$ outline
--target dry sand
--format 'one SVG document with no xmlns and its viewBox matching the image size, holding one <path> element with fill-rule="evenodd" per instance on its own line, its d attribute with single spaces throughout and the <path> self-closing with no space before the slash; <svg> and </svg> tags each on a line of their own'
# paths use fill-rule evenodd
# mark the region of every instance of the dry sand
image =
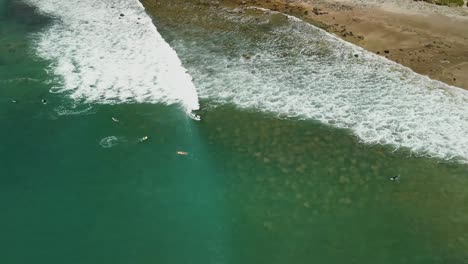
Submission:
<svg viewBox="0 0 468 264">
<path fill-rule="evenodd" d="M 238 6 L 257 6 L 266 8 L 296 16 L 335 34 L 341 38 L 410 68 L 419 73 L 444 82 L 448 84 L 468 89 L 468 7 L 449 7 L 432 5 L 424 2 L 416 2 L 412 0 L 321 0 L 317 1 L 305 0 L 224 0 L 226 4 Z"/>
</svg>

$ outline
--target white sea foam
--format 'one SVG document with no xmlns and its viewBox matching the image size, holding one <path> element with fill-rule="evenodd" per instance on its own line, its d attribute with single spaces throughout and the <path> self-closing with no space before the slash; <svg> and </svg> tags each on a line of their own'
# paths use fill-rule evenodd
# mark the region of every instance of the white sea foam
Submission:
<svg viewBox="0 0 468 264">
<path fill-rule="evenodd" d="M 92 105 L 86 104 L 79 104 L 73 103 L 70 105 L 62 105 L 54 109 L 59 116 L 79 115 L 85 115 L 94 114 Z"/>
<path fill-rule="evenodd" d="M 18 77 L 20 78 L 4 79 L 0 79 L 0 83 L 16 83 L 33 82 L 41 82 L 41 80 L 33 78 L 27 77 Z"/>
<path fill-rule="evenodd" d="M 269 14 L 261 18 L 232 13 L 223 15 L 231 24 L 228 31 L 211 32 L 210 39 L 193 39 L 202 36 L 202 32 L 180 32 L 189 36 L 189 41 L 177 40 L 173 45 L 185 62 L 197 62 L 186 65 L 195 79 L 200 97 L 208 99 L 216 104 L 233 103 L 243 108 L 250 108 L 277 114 L 283 117 L 294 117 L 317 120 L 336 127 L 348 128 L 365 143 L 392 145 L 396 148 L 407 147 L 415 154 L 441 158 L 468 161 L 468 91 L 446 85 L 415 73 L 409 69 L 346 42 L 298 19 L 277 14 Z"/>
<path fill-rule="evenodd" d="M 189 75 L 187 74 L 175 52 L 164 40 L 154 26 L 151 19 L 145 12 L 144 8 L 138 0 L 74 0 L 70 1 L 56 0 L 25 0 L 29 3 L 37 7 L 42 13 L 55 18 L 53 25 L 44 32 L 40 33 L 37 45 L 38 54 L 45 59 L 52 61 L 51 68 L 53 73 L 62 79 L 59 87 L 53 87 L 53 91 L 67 92 L 73 99 L 96 103 L 112 103 L 135 102 L 162 103 L 170 104 L 177 103 L 182 104 L 187 111 L 198 109 L 198 100 L 196 90 Z"/>
<path fill-rule="evenodd" d="M 117 145 L 121 142 L 125 141 L 125 138 L 122 138 L 114 136 L 109 136 L 102 139 L 101 139 L 99 143 L 101 147 L 106 148 L 111 148 Z"/>
</svg>

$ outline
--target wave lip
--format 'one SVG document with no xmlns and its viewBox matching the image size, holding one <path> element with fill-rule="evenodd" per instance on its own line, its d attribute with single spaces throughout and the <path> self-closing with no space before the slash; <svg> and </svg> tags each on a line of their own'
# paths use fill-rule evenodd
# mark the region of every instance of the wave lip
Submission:
<svg viewBox="0 0 468 264">
<path fill-rule="evenodd" d="M 39 56 L 52 62 L 50 67 L 55 75 L 61 77 L 60 86 L 53 89 L 68 93 L 73 99 L 96 103 L 128 103 L 136 102 L 173 104 L 177 103 L 182 104 L 187 111 L 195 110 L 199 108 L 197 93 L 191 77 L 183 67 L 176 53 L 161 36 L 138 0 L 127 0 L 105 1 L 83 0 L 68 1 L 54 0 L 27 0 L 27 2 L 37 7 L 40 12 L 56 18 L 55 23 L 44 32 L 40 33 L 36 48 Z"/>
</svg>

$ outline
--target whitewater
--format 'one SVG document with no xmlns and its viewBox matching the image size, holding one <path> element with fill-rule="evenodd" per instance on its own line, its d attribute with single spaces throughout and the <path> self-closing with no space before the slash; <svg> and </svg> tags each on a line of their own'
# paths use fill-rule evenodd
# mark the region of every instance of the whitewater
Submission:
<svg viewBox="0 0 468 264">
<path fill-rule="evenodd" d="M 161 36 L 139 1 L 107 1 L 76 0 L 72 3 L 54 0 L 27 0 L 42 12 L 55 18 L 52 26 L 38 36 L 37 51 L 40 56 L 52 62 L 50 69 L 62 80 L 52 91 L 63 92 L 75 99 L 91 103 L 147 103 L 182 104 L 187 111 L 199 109 L 198 96 L 213 105 L 234 104 L 241 108 L 273 113 L 281 118 L 294 118 L 318 121 L 335 127 L 348 129 L 364 143 L 390 145 L 396 149 L 406 148 L 416 155 L 468 162 L 468 92 L 419 75 L 406 68 L 344 41 L 299 19 L 263 9 L 264 14 L 253 16 L 239 12 L 215 12 L 203 18 L 204 24 L 211 19 L 227 26 L 210 28 L 189 24 L 167 33 L 172 35 L 171 47 Z M 198 20 L 195 12 L 190 23 Z"/>
<path fill-rule="evenodd" d="M 439 82 L 418 74 L 405 67 L 342 40 L 312 25 L 294 17 L 266 10 L 260 16 L 256 10 L 251 14 L 244 14 L 238 10 L 224 12 L 210 12 L 213 21 L 223 21 L 224 29 L 209 32 L 210 38 L 202 37 L 209 34 L 201 31 L 199 27 L 179 32 L 171 44 L 194 77 L 199 96 L 214 105 L 233 104 L 245 109 L 253 109 L 274 114 L 281 118 L 292 118 L 318 121 L 331 126 L 350 130 L 362 143 L 390 145 L 396 150 L 402 148 L 410 150 L 411 155 L 431 157 L 450 160 L 457 160 L 464 163 L 468 162 L 468 91 Z"/>
<path fill-rule="evenodd" d="M 150 103 L 181 104 L 187 111 L 198 110 L 198 97 L 190 75 L 187 74 L 175 52 L 164 40 L 158 32 L 151 19 L 145 12 L 144 8 L 138 0 L 103 0 L 99 1 L 89 0 L 64 1 L 58 0 L 27 0 L 26 2 L 38 8 L 40 13 L 53 18 L 52 26 L 37 36 L 36 50 L 39 56 L 51 62 L 49 71 L 59 78 L 58 84 L 50 91 L 67 93 L 73 99 L 87 103 Z"/>
</svg>

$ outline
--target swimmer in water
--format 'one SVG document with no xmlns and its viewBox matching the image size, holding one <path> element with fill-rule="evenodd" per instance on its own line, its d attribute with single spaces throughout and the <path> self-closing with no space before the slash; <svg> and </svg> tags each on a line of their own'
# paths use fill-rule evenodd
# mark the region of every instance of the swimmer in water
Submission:
<svg viewBox="0 0 468 264">
<path fill-rule="evenodd" d="M 43 99 L 42 98 L 42 102 L 45 106 L 47 104 L 47 100 Z"/>
</svg>

